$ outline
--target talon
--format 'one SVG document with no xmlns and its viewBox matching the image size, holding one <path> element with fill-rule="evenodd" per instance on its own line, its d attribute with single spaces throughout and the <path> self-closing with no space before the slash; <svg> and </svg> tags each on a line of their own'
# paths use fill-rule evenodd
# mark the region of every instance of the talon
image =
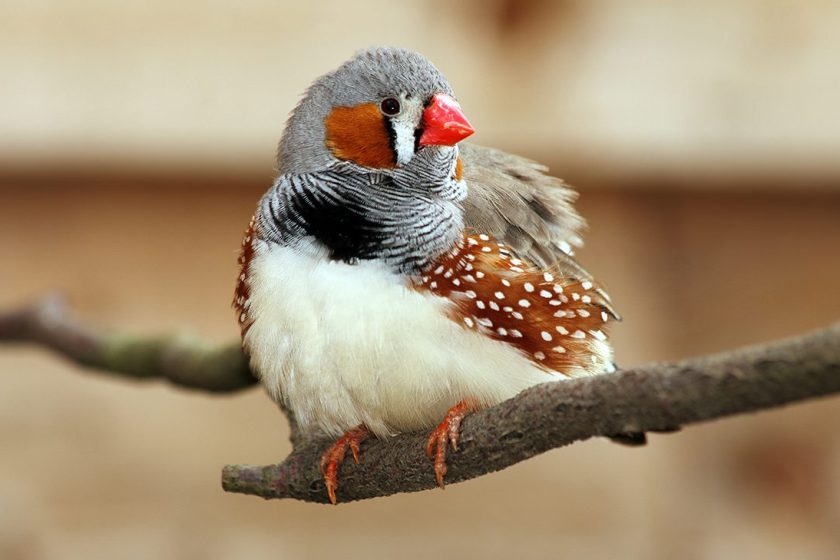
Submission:
<svg viewBox="0 0 840 560">
<path fill-rule="evenodd" d="M 477 404 L 470 399 L 465 399 L 449 409 L 444 419 L 430 434 L 426 446 L 426 455 L 434 461 L 435 476 L 437 484 L 441 489 L 445 488 L 444 478 L 448 470 L 446 462 L 447 452 L 447 444 L 451 445 L 453 451 L 457 451 L 461 424 L 464 417 L 471 412 L 477 409 Z"/>
<path fill-rule="evenodd" d="M 320 470 L 324 480 L 329 500 L 334 506 L 337 502 L 336 495 L 336 491 L 339 485 L 338 480 L 338 470 L 344 459 L 348 448 L 350 449 L 357 465 L 359 461 L 360 444 L 370 436 L 370 431 L 364 426 L 360 426 L 347 432 L 330 447 L 326 450 L 322 456 L 320 464 Z"/>
<path fill-rule="evenodd" d="M 460 435 L 460 426 L 463 416 L 460 417 L 449 419 L 448 436 L 449 442 L 454 452 L 458 450 L 458 443 Z"/>
<path fill-rule="evenodd" d="M 432 431 L 427 440 L 425 451 L 428 458 L 431 459 L 434 457 L 435 451 L 435 447 L 437 440 L 437 429 Z"/>
<path fill-rule="evenodd" d="M 337 475 L 337 468 L 335 468 L 331 465 L 324 476 L 328 497 L 332 505 L 336 505 L 337 501 L 335 492 L 338 486 Z"/>
</svg>

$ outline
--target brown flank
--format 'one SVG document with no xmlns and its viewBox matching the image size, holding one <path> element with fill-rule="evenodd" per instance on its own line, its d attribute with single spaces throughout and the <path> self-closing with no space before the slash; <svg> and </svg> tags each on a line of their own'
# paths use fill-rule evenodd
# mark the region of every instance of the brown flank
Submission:
<svg viewBox="0 0 840 560">
<path fill-rule="evenodd" d="M 244 336 L 252 322 L 248 314 L 250 292 L 249 283 L 250 264 L 254 254 L 254 250 L 253 246 L 254 238 L 255 217 L 252 217 L 251 221 L 243 237 L 238 263 L 240 267 L 240 274 L 237 279 L 234 297 L 232 305 L 237 314 L 237 320 L 240 326 L 242 336 Z"/>
<path fill-rule="evenodd" d="M 611 310 L 603 305 L 603 292 L 589 281 L 560 275 L 554 272 L 541 270 L 519 259 L 506 247 L 486 235 L 465 235 L 462 242 L 424 271 L 416 286 L 416 290 L 429 292 L 454 302 L 450 318 L 464 327 L 513 346 L 540 367 L 570 376 L 591 372 L 610 371 L 612 363 L 603 363 L 603 358 L 592 346 L 606 339 L 605 327 L 614 317 Z"/>
</svg>

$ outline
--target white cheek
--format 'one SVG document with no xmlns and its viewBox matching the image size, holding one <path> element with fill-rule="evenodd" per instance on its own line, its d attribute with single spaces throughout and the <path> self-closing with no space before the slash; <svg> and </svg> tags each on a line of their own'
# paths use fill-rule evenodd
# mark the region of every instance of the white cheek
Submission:
<svg viewBox="0 0 840 560">
<path fill-rule="evenodd" d="M 406 164 L 413 158 L 415 151 L 415 131 L 422 118 L 423 106 L 419 99 L 402 99 L 403 109 L 401 113 L 392 119 L 392 124 L 395 140 L 394 144 L 397 157 L 397 164 L 402 165 Z"/>
</svg>

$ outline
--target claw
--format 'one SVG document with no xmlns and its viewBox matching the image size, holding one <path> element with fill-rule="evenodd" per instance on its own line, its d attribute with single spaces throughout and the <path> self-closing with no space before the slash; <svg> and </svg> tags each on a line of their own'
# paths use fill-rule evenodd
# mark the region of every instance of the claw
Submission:
<svg viewBox="0 0 840 560">
<path fill-rule="evenodd" d="M 360 444 L 370 436 L 370 431 L 363 425 L 348 431 L 323 453 L 320 464 L 320 470 L 324 478 L 325 484 L 330 502 L 334 505 L 337 503 L 336 495 L 336 491 L 338 487 L 338 471 L 345 457 L 348 448 L 351 450 L 355 463 L 359 463 Z"/>
<path fill-rule="evenodd" d="M 477 404 L 470 399 L 465 399 L 449 409 L 443 421 L 430 433 L 426 446 L 426 455 L 433 460 L 436 480 L 437 484 L 441 489 L 445 488 L 444 478 L 448 470 L 446 462 L 447 452 L 447 444 L 451 445 L 453 451 L 457 451 L 460 432 L 461 422 L 465 416 L 477 409 Z"/>
<path fill-rule="evenodd" d="M 348 443 L 351 450 L 355 464 L 359 464 L 359 460 L 360 446 L 358 440 L 352 440 Z"/>
</svg>

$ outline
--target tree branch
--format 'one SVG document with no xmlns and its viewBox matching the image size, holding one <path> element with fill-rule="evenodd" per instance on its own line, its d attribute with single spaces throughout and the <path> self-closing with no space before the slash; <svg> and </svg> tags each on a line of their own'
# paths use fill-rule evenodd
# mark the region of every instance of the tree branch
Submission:
<svg viewBox="0 0 840 560">
<path fill-rule="evenodd" d="M 613 374 L 538 385 L 499 405 L 471 415 L 464 421 L 459 450 L 449 454 L 447 481 L 452 484 L 504 468 L 548 450 L 580 440 L 629 431 L 657 431 L 840 392 L 840 322 L 832 327 L 797 338 L 674 363 L 651 364 Z M 63 304 L 54 297 L 15 313 L 0 314 L 0 341 L 26 341 L 45 345 L 79 363 L 135 378 L 166 378 L 177 385 L 214 391 L 233 391 L 256 383 L 237 345 L 216 350 L 182 339 L 160 338 L 150 340 L 98 335 L 65 316 Z M 338 499 L 342 502 L 434 488 L 435 482 L 431 462 L 424 456 L 425 433 L 401 435 L 387 440 L 369 440 L 363 447 L 359 466 L 348 460 L 341 469 Z M 295 441 L 294 451 L 280 464 L 266 466 L 230 465 L 223 468 L 222 483 L 225 490 L 273 498 L 293 498 L 315 502 L 328 502 L 319 469 L 320 456 L 328 441 Z"/>
<path fill-rule="evenodd" d="M 247 360 L 238 344 L 213 349 L 202 342 L 183 335 L 154 337 L 141 337 L 97 332 L 78 321 L 69 314 L 64 298 L 57 294 L 53 294 L 30 306 L 0 314 L 0 342 L 27 342 L 47 347 L 80 365 L 116 375 L 143 380 L 164 379 L 178 386 L 215 392 L 229 392 L 255 385 L 257 381 L 250 371 Z"/>
</svg>

